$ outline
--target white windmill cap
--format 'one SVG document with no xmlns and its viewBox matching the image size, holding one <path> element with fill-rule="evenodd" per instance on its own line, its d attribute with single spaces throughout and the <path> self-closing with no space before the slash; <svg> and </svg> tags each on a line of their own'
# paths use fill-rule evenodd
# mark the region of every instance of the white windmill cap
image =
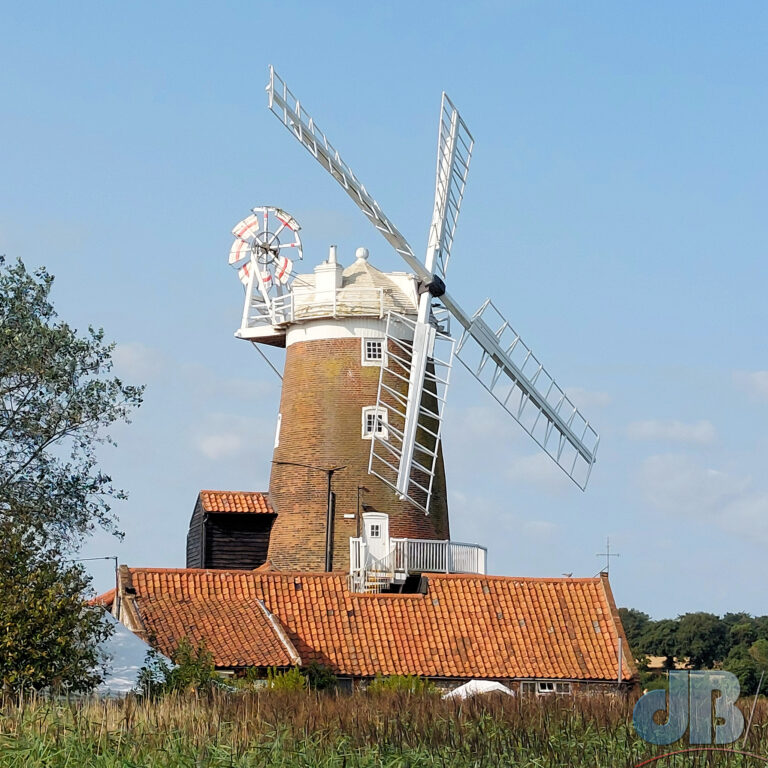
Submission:
<svg viewBox="0 0 768 768">
<path fill-rule="evenodd" d="M 355 252 L 355 256 L 357 260 L 367 261 L 369 257 L 369 252 L 367 248 L 363 247 L 358 247 Z"/>
</svg>

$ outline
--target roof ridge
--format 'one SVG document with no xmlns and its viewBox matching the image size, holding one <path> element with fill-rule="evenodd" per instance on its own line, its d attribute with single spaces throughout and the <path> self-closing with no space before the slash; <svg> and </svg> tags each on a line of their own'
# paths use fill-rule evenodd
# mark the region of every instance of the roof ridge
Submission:
<svg viewBox="0 0 768 768">
<path fill-rule="evenodd" d="M 253 491 L 231 490 L 202 489 L 199 492 L 200 494 L 205 493 L 218 493 L 241 494 L 256 494 L 265 496 L 269 494 L 269 491 Z"/>
<path fill-rule="evenodd" d="M 146 567 L 129 567 L 130 572 L 165 572 L 180 573 L 185 572 L 194 573 L 211 572 L 217 574 L 235 573 L 252 574 L 257 576 L 329 579 L 334 578 L 346 579 L 346 574 L 340 571 L 328 572 L 284 571 L 280 570 L 238 569 Z M 526 577 L 495 575 L 468 574 L 424 573 L 428 578 L 440 581 L 445 580 L 455 581 L 475 580 L 513 582 L 546 583 L 586 583 L 597 584 L 602 583 L 602 577 Z"/>
</svg>

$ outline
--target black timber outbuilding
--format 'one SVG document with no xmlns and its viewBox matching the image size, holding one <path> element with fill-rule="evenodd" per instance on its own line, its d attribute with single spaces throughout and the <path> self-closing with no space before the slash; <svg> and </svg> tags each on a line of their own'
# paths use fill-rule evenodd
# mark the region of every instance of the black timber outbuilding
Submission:
<svg viewBox="0 0 768 768">
<path fill-rule="evenodd" d="M 234 492 L 200 491 L 191 519 L 187 539 L 186 567 L 210 569 L 254 569 L 264 564 L 267 560 L 270 532 L 276 516 L 266 495 L 254 492 Z"/>
</svg>

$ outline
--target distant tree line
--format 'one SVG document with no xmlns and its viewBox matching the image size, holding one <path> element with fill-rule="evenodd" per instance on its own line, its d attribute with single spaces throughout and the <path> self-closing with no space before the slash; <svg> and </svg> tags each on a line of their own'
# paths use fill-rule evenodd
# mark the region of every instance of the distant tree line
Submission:
<svg viewBox="0 0 768 768">
<path fill-rule="evenodd" d="M 651 620 L 647 614 L 635 609 L 620 608 L 619 611 L 627 638 L 634 657 L 639 663 L 641 672 L 647 671 L 648 656 L 664 657 L 663 666 L 667 669 L 673 668 L 676 660 L 696 669 L 721 668 L 732 672 L 738 677 L 743 694 L 755 694 L 762 671 L 766 672 L 761 691 L 768 692 L 768 616 L 754 617 L 746 613 L 727 613 L 721 617 L 707 612 L 686 613 L 675 619 Z"/>
</svg>

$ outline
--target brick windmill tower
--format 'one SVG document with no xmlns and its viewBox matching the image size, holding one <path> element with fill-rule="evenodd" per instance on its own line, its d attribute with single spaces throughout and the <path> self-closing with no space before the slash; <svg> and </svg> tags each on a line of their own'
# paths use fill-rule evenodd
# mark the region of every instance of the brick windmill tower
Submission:
<svg viewBox="0 0 768 768">
<path fill-rule="evenodd" d="M 238 336 L 256 343 L 284 347 L 286 351 L 269 492 L 277 516 L 270 535 L 269 561 L 280 570 L 313 571 L 348 569 L 350 538 L 380 539 L 382 556 L 387 539 L 449 540 L 448 514 L 443 463 L 439 443 L 430 458 L 429 483 L 420 506 L 399 494 L 381 479 L 369 473 L 371 445 L 375 437 L 386 441 L 398 422 L 393 395 L 382 406 L 378 394 L 382 369 L 397 366 L 394 356 L 407 354 L 408 323 L 416 322 L 419 307 L 418 280 L 407 272 L 383 273 L 370 263 L 368 249 L 358 248 L 350 265 L 344 268 L 333 245 L 326 259 L 309 274 L 296 274 L 294 262 L 283 254 L 302 256 L 298 222 L 282 210 L 263 206 L 233 229 L 236 238 L 230 256 L 246 288 L 246 306 Z M 401 346 L 387 340 L 389 314 L 404 318 Z M 430 515 L 423 514 L 427 494 L 430 498 Z"/>
<path fill-rule="evenodd" d="M 450 541 L 445 476 L 440 442 L 443 408 L 454 355 L 567 475 L 584 490 L 596 457 L 598 435 L 488 298 L 474 314 L 467 313 L 447 291 L 444 282 L 474 142 L 454 105 L 444 93 L 439 122 L 435 201 L 425 257 L 422 261 L 271 67 L 268 91 L 270 109 L 343 188 L 405 262 L 410 271 L 383 273 L 371 265 L 367 249 L 359 248 L 345 269 L 333 245 L 327 258 L 307 274 L 297 274 L 294 259 L 303 259 L 298 221 L 279 208 L 259 207 L 232 230 L 235 238 L 229 258 L 246 290 L 239 337 L 257 344 L 285 347 L 286 354 L 269 494 L 276 516 L 269 540 L 268 560 L 280 570 L 323 571 L 349 569 L 352 589 L 388 588 L 424 571 L 485 573 L 485 548 Z M 450 336 L 450 318 L 462 329 L 457 341 Z"/>
</svg>

